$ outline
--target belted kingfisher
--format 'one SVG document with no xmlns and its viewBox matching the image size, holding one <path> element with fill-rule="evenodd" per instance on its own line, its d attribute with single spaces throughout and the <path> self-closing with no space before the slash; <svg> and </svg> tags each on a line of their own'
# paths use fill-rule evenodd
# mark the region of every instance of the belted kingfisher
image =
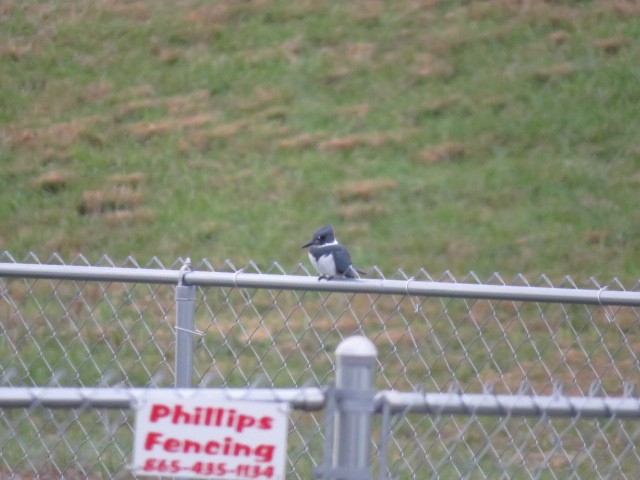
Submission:
<svg viewBox="0 0 640 480">
<path fill-rule="evenodd" d="M 358 273 L 363 274 L 367 273 L 357 269 L 353 265 L 348 250 L 336 240 L 333 228 L 330 224 L 318 229 L 314 234 L 312 240 L 301 247 L 304 248 L 309 247 L 308 255 L 311 262 L 320 275 L 319 280 L 324 279 L 328 280 L 335 277 L 342 278 L 356 278 Z"/>
</svg>

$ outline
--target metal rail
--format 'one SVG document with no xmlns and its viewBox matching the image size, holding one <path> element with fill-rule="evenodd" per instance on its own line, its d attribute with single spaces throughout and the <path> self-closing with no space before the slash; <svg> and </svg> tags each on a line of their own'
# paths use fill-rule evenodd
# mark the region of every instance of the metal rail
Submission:
<svg viewBox="0 0 640 480">
<path fill-rule="evenodd" d="M 621 306 L 640 307 L 640 292 L 602 289 L 585 289 L 452 283 L 424 281 L 411 279 L 405 280 L 383 279 L 336 279 L 320 282 L 317 277 L 304 275 L 288 275 L 234 272 L 236 273 L 132 268 L 52 265 L 13 263 L 0 263 L 0 277 L 8 277 L 91 281 L 169 284 L 266 289 L 282 289 L 330 292 L 403 295 L 456 298 L 470 298 L 492 300 L 583 304 L 607 306 Z"/>
<path fill-rule="evenodd" d="M 587 397 L 556 395 L 543 396 L 523 395 L 508 395 L 457 393 L 424 393 L 387 390 L 378 392 L 374 397 L 375 409 L 378 413 L 383 412 L 385 403 L 391 413 L 453 415 L 577 417 L 586 418 L 640 418 L 640 397 Z M 151 390 L 146 388 L 28 387 L 0 387 L 0 408 L 81 408 L 128 409 L 133 407 L 136 401 L 143 398 Z M 232 400 L 239 401 L 288 402 L 294 409 L 308 411 L 322 410 L 326 403 L 326 392 L 319 387 L 296 389 L 177 389 L 186 398 L 196 396 L 209 401 Z"/>
<path fill-rule="evenodd" d="M 607 418 L 640 418 L 640 397 L 586 397 L 566 396 L 558 394 L 548 396 L 441 393 L 416 393 L 387 391 L 378 393 L 376 397 L 377 410 L 383 410 L 385 403 L 392 413 L 415 413 L 449 415 L 525 416 L 573 417 L 588 418 L 598 417 Z"/>
<path fill-rule="evenodd" d="M 0 387 L 0 408 L 32 408 L 36 407 L 57 408 L 131 409 L 138 400 L 142 399 L 152 390 L 143 388 L 42 387 Z M 231 400 L 236 401 L 287 402 L 295 409 L 310 411 L 323 409 L 325 402 L 325 393 L 321 388 L 309 387 L 310 388 L 256 389 L 251 388 L 243 389 L 165 389 L 172 393 L 177 392 L 187 398 L 196 396 L 201 399 L 211 401 Z M 164 389 L 152 389 L 156 391 Z"/>
</svg>

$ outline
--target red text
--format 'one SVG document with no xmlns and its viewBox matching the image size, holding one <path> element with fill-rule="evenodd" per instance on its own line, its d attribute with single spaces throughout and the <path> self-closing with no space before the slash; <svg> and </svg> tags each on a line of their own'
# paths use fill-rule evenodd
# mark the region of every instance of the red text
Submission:
<svg viewBox="0 0 640 480">
<path fill-rule="evenodd" d="M 163 433 L 157 432 L 149 432 L 146 437 L 144 445 L 145 450 L 150 451 L 155 449 L 170 453 L 201 453 L 209 455 L 214 455 L 238 457 L 251 457 L 260 462 L 270 462 L 273 458 L 276 445 L 262 444 L 254 446 L 241 443 L 235 441 L 230 437 L 225 437 L 221 440 L 200 441 L 191 439 L 182 439 L 170 437 L 166 437 Z"/>
<path fill-rule="evenodd" d="M 166 419 L 173 424 L 178 424 L 202 426 L 225 427 L 234 429 L 238 433 L 242 433 L 244 429 L 253 428 L 265 430 L 271 429 L 273 425 L 273 418 L 269 416 L 256 417 L 239 413 L 234 409 L 207 407 L 196 407 L 192 409 L 186 409 L 181 405 L 176 405 L 154 404 L 151 409 L 149 420 L 153 423 Z"/>
</svg>

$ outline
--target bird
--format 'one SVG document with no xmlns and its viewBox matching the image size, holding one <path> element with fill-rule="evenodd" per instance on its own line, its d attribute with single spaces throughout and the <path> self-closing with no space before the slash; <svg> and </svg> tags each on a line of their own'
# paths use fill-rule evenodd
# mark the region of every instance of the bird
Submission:
<svg viewBox="0 0 640 480">
<path fill-rule="evenodd" d="M 345 246 L 341 244 L 336 240 L 333 227 L 329 224 L 316 230 L 313 235 L 312 240 L 304 244 L 301 248 L 309 248 L 308 255 L 311 262 L 320 275 L 318 281 L 324 279 L 329 280 L 335 278 L 356 278 L 358 274 L 366 274 L 366 272 L 359 270 L 354 267 L 349 253 Z"/>
</svg>

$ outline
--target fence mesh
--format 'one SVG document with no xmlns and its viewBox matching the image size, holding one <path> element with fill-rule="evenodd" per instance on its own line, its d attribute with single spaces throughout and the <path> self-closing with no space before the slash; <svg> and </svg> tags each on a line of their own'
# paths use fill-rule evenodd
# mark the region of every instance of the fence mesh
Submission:
<svg viewBox="0 0 640 480">
<path fill-rule="evenodd" d="M 378 348 L 377 388 L 406 390 L 514 393 L 551 394 L 562 384 L 565 395 L 621 396 L 629 393 L 629 384 L 639 383 L 640 313 L 636 308 L 441 298 L 212 287 L 198 288 L 195 313 L 194 385 L 212 387 L 295 387 L 328 384 L 334 377 L 334 350 L 343 338 L 364 333 Z M 167 285 L 0 278 L 0 379 L 4 386 L 172 386 L 174 376 L 175 311 L 174 286 Z M 428 415 L 401 415 L 396 418 L 389 455 L 389 474 L 394 478 L 635 478 L 640 468 L 640 453 L 635 446 L 640 436 L 640 424 L 629 420 L 558 419 Z M 128 478 L 132 436 L 132 419 L 129 411 L 0 410 L 0 478 Z M 288 478 L 308 478 L 323 456 L 322 414 L 293 412 L 289 439 Z M 509 284 L 570 288 L 578 287 L 569 277 L 555 285 L 543 277 L 530 281 L 520 275 Z M 583 288 L 625 290 L 616 279 L 603 286 L 592 279 Z M 179 269 L 181 260 L 166 266 L 155 258 L 143 268 Z M 415 280 L 457 281 L 449 274 L 434 279 L 421 270 Z M 141 268 L 131 257 L 117 266 Z M 116 266 L 105 256 L 91 265 Z M 215 271 L 238 271 L 229 261 Z M 483 284 L 476 276 L 470 275 L 458 281 Z M 194 266 L 198 270 L 215 270 L 207 261 Z M 89 265 L 86 259 L 78 256 L 71 265 Z M 495 274 L 485 283 L 507 283 Z M 285 273 L 276 263 L 267 272 Z M 5 252 L 0 262 L 17 261 Z M 256 265 L 249 264 L 244 271 L 260 272 Z M 65 263 L 55 256 L 42 263 Z M 20 262 L 41 263 L 32 255 Z M 309 275 L 302 265 L 293 274 Z M 394 278 L 408 278 L 401 271 Z"/>
</svg>

